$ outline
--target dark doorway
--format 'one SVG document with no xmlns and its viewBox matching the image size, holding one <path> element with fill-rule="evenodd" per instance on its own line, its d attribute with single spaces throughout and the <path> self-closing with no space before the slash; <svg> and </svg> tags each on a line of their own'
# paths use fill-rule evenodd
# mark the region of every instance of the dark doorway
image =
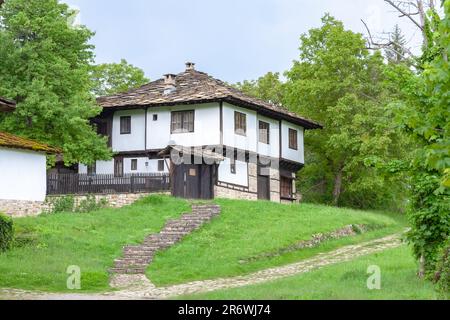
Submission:
<svg viewBox="0 0 450 320">
<path fill-rule="evenodd" d="M 258 165 L 258 175 L 257 180 L 258 196 L 258 200 L 270 200 L 270 167 L 266 167 L 261 165 Z"/>
<path fill-rule="evenodd" d="M 215 166 L 203 164 L 200 165 L 196 164 L 181 164 L 179 165 L 174 165 L 174 168 L 172 172 L 172 194 L 177 197 L 192 199 L 213 199 L 213 181 L 215 173 Z"/>
</svg>

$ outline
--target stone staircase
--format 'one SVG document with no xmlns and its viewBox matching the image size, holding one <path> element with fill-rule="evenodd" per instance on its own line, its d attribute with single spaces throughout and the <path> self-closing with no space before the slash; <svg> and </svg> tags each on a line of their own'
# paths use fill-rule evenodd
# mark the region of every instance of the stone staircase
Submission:
<svg viewBox="0 0 450 320">
<path fill-rule="evenodd" d="M 185 236 L 198 229 L 204 224 L 208 222 L 214 217 L 221 213 L 220 205 L 192 205 L 192 213 L 183 214 L 180 218 L 168 221 L 163 228 L 158 234 L 153 234 L 148 236 L 141 245 L 130 246 L 125 246 L 123 250 L 123 257 L 115 260 L 115 265 L 109 272 L 119 274 L 144 274 L 149 264 L 151 263 L 156 252 L 166 249 L 180 241 Z"/>
</svg>

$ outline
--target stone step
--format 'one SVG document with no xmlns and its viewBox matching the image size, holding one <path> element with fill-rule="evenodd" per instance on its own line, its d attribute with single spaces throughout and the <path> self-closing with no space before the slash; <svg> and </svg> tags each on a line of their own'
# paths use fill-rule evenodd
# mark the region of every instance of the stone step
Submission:
<svg viewBox="0 0 450 320">
<path fill-rule="evenodd" d="M 114 261 L 114 267 L 109 270 L 111 273 L 128 274 L 144 274 L 148 266 L 152 261 L 155 254 L 160 250 L 164 250 L 179 242 L 182 238 L 198 229 L 203 225 L 207 223 L 220 213 L 220 206 L 214 205 L 192 205 L 192 213 L 185 213 L 180 218 L 168 220 L 163 229 L 158 234 L 154 234 L 147 236 L 141 245 L 131 245 L 123 247 L 123 257 Z"/>
<path fill-rule="evenodd" d="M 140 264 L 146 265 L 151 262 L 152 259 L 146 258 L 122 258 L 114 260 L 115 265 L 125 265 L 123 264 L 132 265 L 142 265 Z"/>
<path fill-rule="evenodd" d="M 119 267 L 121 268 L 113 268 L 109 269 L 110 274 L 111 273 L 124 274 L 145 274 L 147 268 L 141 268 L 143 267 L 135 268 L 123 268 Z"/>
</svg>

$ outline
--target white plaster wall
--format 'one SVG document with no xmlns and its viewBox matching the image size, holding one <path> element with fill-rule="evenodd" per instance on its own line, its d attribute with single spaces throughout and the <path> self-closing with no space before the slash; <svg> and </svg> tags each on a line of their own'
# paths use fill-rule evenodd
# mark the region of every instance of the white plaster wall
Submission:
<svg viewBox="0 0 450 320">
<path fill-rule="evenodd" d="M 183 106 L 177 106 L 157 108 L 148 108 L 147 137 L 147 149 L 161 149 L 166 147 L 171 142 L 177 145 L 189 146 L 220 145 L 220 108 L 218 103 Z M 194 132 L 188 133 L 171 134 L 171 111 L 181 111 L 183 110 L 195 110 L 194 121 Z M 153 121 L 153 115 L 158 115 L 157 121 Z"/>
<path fill-rule="evenodd" d="M 282 121 L 282 158 L 304 164 L 304 128 L 300 126 L 292 124 L 286 121 Z M 298 150 L 294 150 L 289 148 L 289 128 L 291 128 L 298 131 L 297 132 L 298 146 Z"/>
<path fill-rule="evenodd" d="M 133 110 L 128 110 L 118 111 L 114 113 L 113 121 L 112 138 L 112 148 L 114 152 L 127 151 L 139 151 L 145 149 L 145 110 L 141 109 L 135 109 Z M 131 116 L 131 134 L 120 134 L 120 116 Z"/>
<path fill-rule="evenodd" d="M 164 171 L 158 171 L 158 159 L 153 159 L 149 160 L 149 159 L 144 157 L 142 158 L 125 158 L 124 161 L 124 173 L 128 173 L 126 174 L 133 173 L 168 173 L 169 171 L 167 167 L 166 160 L 165 162 Z M 132 159 L 137 159 L 138 167 L 137 165 L 137 170 L 133 171 L 131 169 L 131 163 Z M 148 166 L 145 166 L 147 162 Z"/>
<path fill-rule="evenodd" d="M 257 128 L 259 128 L 257 121 L 257 116 L 255 111 L 250 110 L 242 108 L 227 103 L 223 103 L 223 141 L 224 145 L 254 152 L 257 152 Z M 235 134 L 235 111 L 243 113 L 247 115 L 247 131 L 246 136 Z"/>
<path fill-rule="evenodd" d="M 229 158 L 225 158 L 220 164 L 218 170 L 218 181 L 234 184 L 236 185 L 248 187 L 248 166 L 246 162 L 236 161 L 236 174 L 232 174 L 230 168 L 230 164 L 231 160 Z"/>
<path fill-rule="evenodd" d="M 111 161 L 97 161 L 96 164 L 96 173 L 99 174 L 113 174 L 114 172 L 114 160 L 109 160 Z M 79 173 L 82 174 L 87 174 L 87 166 L 82 164 L 79 164 Z"/>
<path fill-rule="evenodd" d="M 124 158 L 124 174 L 135 173 L 168 173 L 169 169 L 165 163 L 165 170 L 162 172 L 158 171 L 158 159 L 149 159 L 145 157 L 138 157 L 132 158 Z M 97 161 L 96 166 L 96 174 L 114 174 L 114 160 L 109 161 Z M 87 174 L 87 166 L 80 163 L 79 168 L 79 174 Z M 133 171 L 131 169 L 131 159 L 137 159 L 138 163 L 137 170 Z M 147 162 L 148 166 L 145 166 Z"/>
<path fill-rule="evenodd" d="M 279 124 L 279 120 L 272 119 L 258 115 L 257 120 L 258 118 L 257 129 L 258 153 L 262 155 L 268 156 L 276 158 L 279 158 L 280 150 L 280 141 L 279 137 L 280 135 Z M 269 144 L 259 143 L 259 120 L 266 122 L 270 124 L 270 139 Z"/>
<path fill-rule="evenodd" d="M 44 201 L 46 194 L 46 158 L 45 154 L 29 151 L 14 149 L 0 148 L 0 199 L 9 200 L 38 201 Z"/>
</svg>

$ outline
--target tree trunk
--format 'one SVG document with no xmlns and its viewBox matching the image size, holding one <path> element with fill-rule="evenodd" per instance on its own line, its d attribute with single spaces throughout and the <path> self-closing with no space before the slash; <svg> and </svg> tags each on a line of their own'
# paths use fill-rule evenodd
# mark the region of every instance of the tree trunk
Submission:
<svg viewBox="0 0 450 320">
<path fill-rule="evenodd" d="M 420 279 L 424 278 L 425 274 L 425 258 L 423 254 L 422 254 L 419 261 L 419 268 L 418 275 Z"/>
<path fill-rule="evenodd" d="M 341 193 L 342 185 L 343 171 L 342 167 L 341 169 L 339 169 L 335 177 L 334 182 L 333 199 L 333 203 L 335 206 L 338 205 L 339 198 Z"/>
</svg>

